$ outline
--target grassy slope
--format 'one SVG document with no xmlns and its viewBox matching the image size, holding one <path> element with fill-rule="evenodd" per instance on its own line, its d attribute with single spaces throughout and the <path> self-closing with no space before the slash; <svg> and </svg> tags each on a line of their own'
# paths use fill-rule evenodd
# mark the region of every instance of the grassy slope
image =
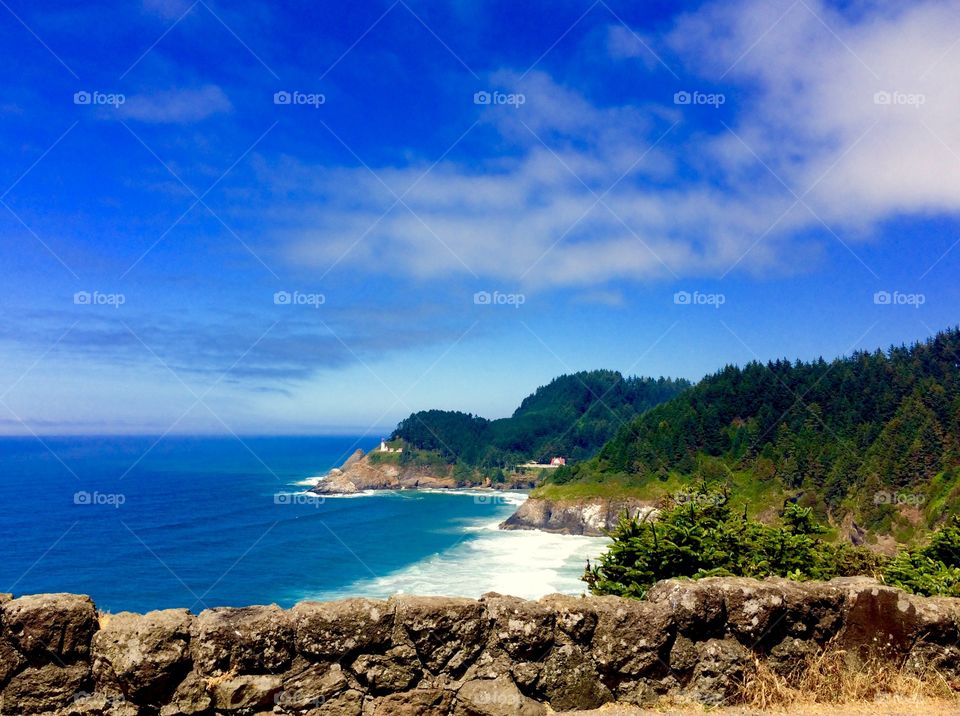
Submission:
<svg viewBox="0 0 960 716">
<path fill-rule="evenodd" d="M 672 472 L 666 481 L 652 476 L 643 477 L 620 475 L 593 475 L 580 481 L 560 485 L 554 484 L 544 484 L 531 493 L 532 497 L 557 500 L 571 500 L 595 497 L 611 498 L 632 497 L 648 501 L 652 501 L 689 491 L 694 483 L 693 478 Z M 749 517 L 760 518 L 772 511 L 780 510 L 788 494 L 776 480 L 758 481 L 748 472 L 735 472 L 730 475 L 727 485 L 732 503 L 739 507 L 746 504 Z"/>
</svg>

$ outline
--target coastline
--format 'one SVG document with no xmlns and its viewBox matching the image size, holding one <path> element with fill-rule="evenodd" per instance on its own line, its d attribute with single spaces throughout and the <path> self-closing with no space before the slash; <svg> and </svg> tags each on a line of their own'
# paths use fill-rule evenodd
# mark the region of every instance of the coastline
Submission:
<svg viewBox="0 0 960 716">
<path fill-rule="evenodd" d="M 356 450 L 340 467 L 329 470 L 325 475 L 307 478 L 297 483 L 306 487 L 309 494 L 326 498 L 367 496 L 385 492 L 434 491 L 443 493 L 472 495 L 479 499 L 495 500 L 506 494 L 525 494 L 524 500 L 514 501 L 516 510 L 499 523 L 498 529 L 513 531 L 537 531 L 554 534 L 578 536 L 603 537 L 616 527 L 621 515 L 625 513 L 641 518 L 655 509 L 652 504 L 633 498 L 615 498 L 597 497 L 562 500 L 528 496 L 537 483 L 525 476 L 515 475 L 501 483 L 463 481 L 453 479 L 451 466 L 445 466 L 442 474 L 434 469 L 376 460 L 374 454 Z"/>
<path fill-rule="evenodd" d="M 527 599 L 537 599 L 552 593 L 575 595 L 587 593 L 587 586 L 580 579 L 588 560 L 595 560 L 607 547 L 609 540 L 605 537 L 563 534 L 539 530 L 505 530 L 500 526 L 529 497 L 524 493 L 493 491 L 486 487 L 466 490 L 438 489 L 374 490 L 368 494 L 371 499 L 407 498 L 425 500 L 445 496 L 485 498 L 484 503 L 501 507 L 495 515 L 467 519 L 454 528 L 461 538 L 451 547 L 384 574 L 373 574 L 335 589 L 299 593 L 293 597 L 296 601 L 308 599 L 330 600 L 354 597 L 381 598 L 407 594 L 477 598 L 488 592 L 497 592 Z"/>
</svg>

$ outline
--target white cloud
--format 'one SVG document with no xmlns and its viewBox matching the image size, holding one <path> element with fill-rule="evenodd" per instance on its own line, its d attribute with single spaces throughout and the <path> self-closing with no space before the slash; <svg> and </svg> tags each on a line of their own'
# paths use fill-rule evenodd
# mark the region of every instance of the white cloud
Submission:
<svg viewBox="0 0 960 716">
<path fill-rule="evenodd" d="M 729 72 L 729 77 L 752 89 L 748 104 L 740 114 L 736 131 L 798 195 L 815 185 L 807 201 L 825 220 L 854 225 L 879 220 L 898 212 L 955 211 L 960 208 L 960 68 L 960 2 L 922 2 L 875 9 L 872 15 L 852 21 L 819 2 L 791 4 L 750 1 L 716 6 L 681 22 L 672 38 L 675 49 L 696 60 L 705 77 Z M 729 138 L 715 147 L 721 152 L 739 143 Z M 891 98 L 891 104 L 876 104 L 875 95 Z"/>
<path fill-rule="evenodd" d="M 703 117 L 710 109 L 669 105 L 598 107 L 577 91 L 538 71 L 523 77 L 506 70 L 490 76 L 491 89 L 525 94 L 522 107 L 490 106 L 480 110 L 511 151 L 469 165 L 447 160 L 419 179 L 430 164 L 376 170 L 397 195 L 416 183 L 400 204 L 366 169 L 326 171 L 293 163 L 268 169 L 264 181 L 290 180 L 290 170 L 315 201 L 274 209 L 278 235 L 291 259 L 325 272 L 333 263 L 409 273 L 417 277 L 488 276 L 528 285 L 597 285 L 616 279 L 651 280 L 670 276 L 721 275 L 732 269 L 758 272 L 801 270 L 804 258 L 817 255 L 809 233 L 818 231 L 826 242 L 835 231 L 850 247 L 870 236 L 878 221 L 903 213 L 956 211 L 960 206 L 960 43 L 959 3 L 919 2 L 895 10 L 877 9 L 850 20 L 813 1 L 793 5 L 748 0 L 711 6 L 680 19 L 666 44 L 701 78 L 704 90 L 723 77 L 734 117 L 727 125 Z M 888 105 L 874 102 L 877 92 L 902 93 Z M 923 96 L 922 105 L 908 104 L 910 95 Z M 623 33 L 610 31 L 617 42 L 627 42 Z"/>
<path fill-rule="evenodd" d="M 232 106 L 230 100 L 220 87 L 212 84 L 196 88 L 161 91 L 150 94 L 139 94 L 128 96 L 118 112 L 132 119 L 153 123 L 187 123 L 199 121 L 216 114 L 232 111 Z"/>
</svg>

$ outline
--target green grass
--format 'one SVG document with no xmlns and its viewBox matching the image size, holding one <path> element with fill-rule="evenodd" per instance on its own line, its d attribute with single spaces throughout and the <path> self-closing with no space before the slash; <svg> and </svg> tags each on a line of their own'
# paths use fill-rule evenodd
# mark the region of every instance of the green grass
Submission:
<svg viewBox="0 0 960 716">
<path fill-rule="evenodd" d="M 532 497 L 559 500 L 572 500 L 596 497 L 611 498 L 622 498 L 629 497 L 653 502 L 665 497 L 691 491 L 696 484 L 696 477 L 671 472 L 665 481 L 655 476 L 638 476 L 620 475 L 599 477 L 590 475 L 584 479 L 560 485 L 548 483 L 537 488 L 531 493 Z M 731 502 L 739 508 L 746 504 L 748 516 L 756 518 L 772 511 L 779 512 L 788 494 L 776 480 L 758 481 L 749 472 L 731 472 L 727 482 Z"/>
<path fill-rule="evenodd" d="M 955 468 L 939 473 L 930 483 L 926 503 L 924 507 L 926 526 L 930 528 L 955 516 L 960 515 L 960 469 Z"/>
<path fill-rule="evenodd" d="M 375 450 L 368 455 L 372 464 L 399 464 L 401 457 L 401 453 L 386 453 Z"/>
</svg>

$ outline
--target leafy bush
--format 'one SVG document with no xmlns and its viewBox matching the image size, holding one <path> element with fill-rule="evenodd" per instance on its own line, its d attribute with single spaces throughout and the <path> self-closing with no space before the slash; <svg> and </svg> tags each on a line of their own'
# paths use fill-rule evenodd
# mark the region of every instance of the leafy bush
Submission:
<svg viewBox="0 0 960 716">
<path fill-rule="evenodd" d="M 821 538 L 826 529 L 815 520 L 812 510 L 790 503 L 785 506 L 779 525 L 769 525 L 747 518 L 745 512 L 733 511 L 726 491 L 711 490 L 704 483 L 695 494 L 669 500 L 655 520 L 649 516 L 639 520 L 624 515 L 611 535 L 613 542 L 594 567 L 588 566 L 583 578 L 593 593 L 642 598 L 658 580 L 681 577 L 696 578 L 725 575 L 759 578 L 778 576 L 799 580 L 812 579 L 828 580 L 840 576 L 869 575 L 911 592 L 929 596 L 960 596 L 960 518 L 934 533 L 927 545 L 907 550 L 890 559 L 862 547 L 827 543 Z"/>
<path fill-rule="evenodd" d="M 930 596 L 960 596 L 960 520 L 954 518 L 951 524 L 935 532 L 927 545 L 902 552 L 889 562 L 883 574 L 884 581 L 889 584 L 900 587 L 910 592 Z"/>
<path fill-rule="evenodd" d="M 794 504 L 785 505 L 780 526 L 766 525 L 732 509 L 726 491 L 712 490 L 703 484 L 695 493 L 671 502 L 654 519 L 649 516 L 639 520 L 623 516 L 612 534 L 613 542 L 597 566 L 587 569 L 584 579 L 595 594 L 613 594 L 640 598 L 657 581 L 670 578 L 728 575 L 760 578 L 775 575 L 797 579 L 828 579 L 836 575 L 837 566 L 833 551 L 827 548 L 820 536 L 825 530 L 814 520 L 811 510 Z"/>
</svg>

